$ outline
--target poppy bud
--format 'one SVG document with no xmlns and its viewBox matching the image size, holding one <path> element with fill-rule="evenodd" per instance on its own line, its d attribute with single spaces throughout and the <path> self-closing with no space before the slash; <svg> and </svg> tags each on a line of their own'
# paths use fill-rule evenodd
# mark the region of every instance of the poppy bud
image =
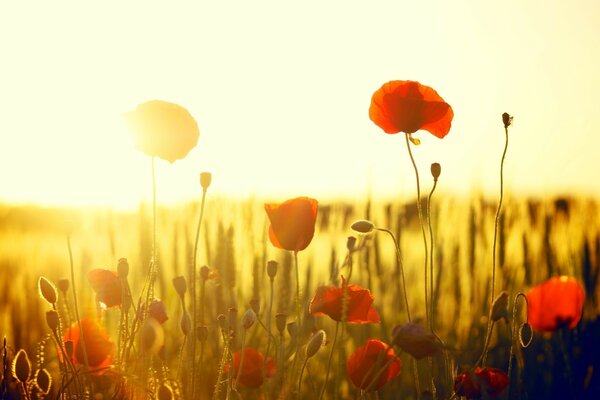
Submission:
<svg viewBox="0 0 600 400">
<path fill-rule="evenodd" d="M 277 273 L 278 264 L 277 261 L 273 260 L 271 260 L 267 262 L 267 274 L 272 281 L 275 277 Z"/>
<path fill-rule="evenodd" d="M 508 114 L 509 113 L 504 112 L 502 115 L 502 120 L 505 128 L 508 128 L 512 123 L 513 117 Z"/>
<path fill-rule="evenodd" d="M 49 280 L 44 277 L 40 277 L 38 281 L 38 285 L 40 294 L 50 305 L 55 304 L 57 300 L 57 295 L 56 290 L 53 284 Z"/>
<path fill-rule="evenodd" d="M 280 334 L 284 334 L 283 333 L 286 327 L 287 317 L 288 316 L 285 314 L 280 313 L 275 315 L 276 326 Z"/>
<path fill-rule="evenodd" d="M 192 327 L 192 323 L 191 318 L 188 312 L 186 311 L 185 311 L 182 316 L 180 322 L 180 327 L 182 331 L 182 332 L 186 337 L 191 331 Z"/>
<path fill-rule="evenodd" d="M 251 309 L 257 314 L 259 314 L 260 308 L 260 301 L 257 299 L 252 299 L 250 302 Z"/>
<path fill-rule="evenodd" d="M 502 318 L 504 318 L 506 322 L 508 319 L 508 302 L 509 296 L 506 291 L 501 291 L 496 298 L 492 304 L 491 314 L 491 318 L 493 321 L 497 321 Z"/>
<path fill-rule="evenodd" d="M 287 324 L 287 330 L 290 336 L 290 337 L 295 338 L 298 333 L 298 326 L 296 322 L 297 321 L 293 321 Z"/>
<path fill-rule="evenodd" d="M 168 320 L 168 316 L 167 316 L 165 304 L 161 300 L 157 299 L 153 299 L 150 304 L 148 308 L 148 315 L 153 318 L 158 322 L 162 324 Z"/>
<path fill-rule="evenodd" d="M 187 286 L 185 277 L 181 276 L 176 276 L 178 277 L 173 278 L 173 285 L 177 293 L 182 300 L 187 290 Z"/>
<path fill-rule="evenodd" d="M 203 172 L 201 173 L 200 174 L 200 184 L 204 191 L 206 191 L 210 185 L 212 180 L 212 174 L 209 172 Z"/>
<path fill-rule="evenodd" d="M 255 323 L 256 319 L 256 314 L 252 309 L 248 309 L 244 314 L 242 318 L 242 324 L 243 328 L 247 330 L 248 329 Z"/>
<path fill-rule="evenodd" d="M 69 280 L 65 278 L 58 280 L 57 284 L 57 288 L 64 294 L 68 291 L 69 287 Z"/>
<path fill-rule="evenodd" d="M 210 270 L 208 266 L 205 265 L 200 268 L 200 275 L 201 279 L 205 281 L 209 279 L 210 275 Z"/>
<path fill-rule="evenodd" d="M 57 334 L 59 325 L 59 316 L 57 312 L 58 311 L 52 310 L 47 312 L 46 313 L 46 319 L 48 327 L 50 328 L 53 333 Z"/>
<path fill-rule="evenodd" d="M 357 238 L 354 236 L 348 236 L 347 239 L 346 245 L 347 249 L 349 252 L 353 252 L 355 250 Z"/>
<path fill-rule="evenodd" d="M 208 336 L 208 327 L 204 325 L 202 326 L 197 327 L 196 333 L 197 337 L 200 342 L 204 342 L 207 340 Z"/>
<path fill-rule="evenodd" d="M 166 383 L 162 383 L 159 387 L 157 393 L 157 397 L 155 397 L 159 400 L 173 400 L 174 398 L 173 392 L 170 386 Z"/>
<path fill-rule="evenodd" d="M 365 220 L 360 220 L 355 222 L 351 225 L 351 229 L 352 229 L 357 232 L 362 233 L 369 233 L 374 229 L 374 225 L 372 222 Z"/>
<path fill-rule="evenodd" d="M 432 163 L 431 166 L 431 173 L 434 179 L 434 181 L 437 181 L 441 173 L 441 165 L 438 163 Z"/>
<path fill-rule="evenodd" d="M 523 323 L 525 324 L 522 324 L 519 330 L 519 341 L 522 347 L 526 348 L 530 345 L 533 338 L 533 332 L 531 326 L 527 323 Z"/>
<path fill-rule="evenodd" d="M 35 374 L 34 378 L 34 382 L 36 387 L 42 394 L 46 395 L 50 392 L 52 381 L 51 375 L 49 373 L 46 369 L 38 369 Z"/>
<path fill-rule="evenodd" d="M 31 364 L 27 354 L 25 350 L 21 349 L 17 353 L 13 361 L 12 366 L 12 374 L 20 383 L 24 383 L 28 380 L 31 373 Z"/>
<path fill-rule="evenodd" d="M 128 260 L 125 258 L 120 258 L 118 261 L 117 270 L 118 276 L 123 279 L 127 279 L 129 271 L 129 267 Z"/>
<path fill-rule="evenodd" d="M 322 346 L 325 340 L 325 334 L 324 330 L 320 330 L 313 334 L 307 345 L 306 350 L 306 358 L 310 358 L 314 356 L 319 350 Z"/>
</svg>

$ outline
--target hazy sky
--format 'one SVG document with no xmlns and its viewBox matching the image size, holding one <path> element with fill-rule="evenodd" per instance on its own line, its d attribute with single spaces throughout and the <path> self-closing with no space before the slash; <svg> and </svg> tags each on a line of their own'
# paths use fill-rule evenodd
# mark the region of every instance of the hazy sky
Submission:
<svg viewBox="0 0 600 400">
<path fill-rule="evenodd" d="M 455 116 L 450 134 L 442 141 L 423 131 L 416 134 L 423 142 L 414 152 L 427 180 L 430 162 L 441 162 L 443 170 L 439 188 L 450 193 L 468 193 L 476 189 L 497 192 L 499 161 L 505 136 L 500 116 L 505 110 L 515 116 L 506 164 L 506 188 L 514 193 L 537 194 L 584 192 L 599 194 L 600 146 L 600 2 L 596 1 L 291 1 L 138 2 L 120 1 L 85 2 L 1 2 L 0 12 L 0 201 L 14 201 L 125 206 L 150 198 L 150 159 L 134 150 L 121 115 L 147 99 L 163 99 L 184 105 L 196 118 L 201 129 L 199 144 L 184 161 L 157 163 L 159 200 L 168 202 L 199 195 L 198 172 L 212 170 L 214 193 L 252 195 L 280 199 L 301 194 L 321 198 L 350 195 L 362 199 L 370 186 L 374 196 L 392 195 L 405 198 L 414 195 L 414 178 L 402 135 L 386 135 L 367 118 L 372 93 L 388 80 L 416 80 L 433 87 L 454 109 Z"/>
</svg>

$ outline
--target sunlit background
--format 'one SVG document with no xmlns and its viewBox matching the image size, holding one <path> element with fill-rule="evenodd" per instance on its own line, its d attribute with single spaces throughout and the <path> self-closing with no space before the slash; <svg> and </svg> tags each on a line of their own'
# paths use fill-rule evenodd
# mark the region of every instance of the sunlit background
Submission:
<svg viewBox="0 0 600 400">
<path fill-rule="evenodd" d="M 48 2 L 2 2 L 0 8 L 0 201 L 68 205 L 99 205 L 120 208 L 134 207 L 151 196 L 150 159 L 134 149 L 121 114 L 152 98 L 176 102 L 188 108 L 200 124 L 200 142 L 186 159 L 170 164 L 161 160 L 157 165 L 158 197 L 165 204 L 199 197 L 198 172 L 213 172 L 213 194 L 272 197 L 307 195 L 322 199 L 341 197 L 363 198 L 367 194 L 408 198 L 414 195 L 414 179 L 402 136 L 385 134 L 367 118 L 371 94 L 383 83 L 391 79 L 416 80 L 433 87 L 456 111 L 451 133 L 442 141 L 424 132 L 416 134 L 423 142 L 415 151 L 418 162 L 425 173 L 432 161 L 442 163 L 440 190 L 453 194 L 496 193 L 504 133 L 500 115 L 505 111 L 515 116 L 506 166 L 507 190 L 520 195 L 600 194 L 598 179 L 600 139 L 600 46 L 600 3 L 595 1 L 497 2 L 450 1 L 426 2 L 268 1 L 168 2 L 96 2 Z"/>
</svg>

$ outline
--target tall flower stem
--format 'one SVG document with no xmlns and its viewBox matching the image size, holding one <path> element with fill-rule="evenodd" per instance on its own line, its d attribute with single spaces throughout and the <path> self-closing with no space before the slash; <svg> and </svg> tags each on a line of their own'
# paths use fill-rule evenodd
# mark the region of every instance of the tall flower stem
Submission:
<svg viewBox="0 0 600 400">
<path fill-rule="evenodd" d="M 493 241 L 492 252 L 492 276 L 491 285 L 490 308 L 490 314 L 495 297 L 496 264 L 496 252 L 498 228 L 503 198 L 503 169 L 509 141 L 508 130 L 509 123 L 505 123 L 505 145 L 501 160 L 500 171 L 500 193 L 498 205 L 495 216 Z M 483 366 L 485 366 L 491 333 L 493 326 L 490 315 L 488 319 L 488 324 L 487 328 L 486 341 L 484 345 L 484 349 L 481 357 Z"/>
<path fill-rule="evenodd" d="M 83 353 L 84 364 L 87 371 L 89 368 L 89 364 L 86 344 L 84 331 L 82 328 L 80 316 L 78 308 L 78 304 L 76 290 L 76 285 L 74 269 L 74 264 L 71 243 L 69 234 L 67 234 L 67 244 L 69 256 L 70 267 L 73 297 L 74 301 L 74 309 L 79 331 L 79 337 L 81 342 Z M 94 396 L 93 384 L 91 387 L 92 397 Z"/>
<path fill-rule="evenodd" d="M 191 345 L 192 374 L 191 391 L 191 398 L 195 399 L 196 358 L 196 331 L 198 324 L 197 301 L 196 290 L 197 284 L 196 273 L 198 245 L 205 204 L 207 188 L 203 188 L 200 212 L 196 231 L 191 269 L 191 285 L 192 307 L 192 329 L 190 337 Z M 201 290 L 202 292 L 202 298 L 204 293 L 204 279 L 203 281 Z M 203 312 L 204 298 L 203 297 L 201 306 Z M 202 318 L 201 324 L 203 324 L 203 313 L 202 311 L 201 320 Z"/>
<path fill-rule="evenodd" d="M 154 283 L 158 272 L 157 257 L 157 248 L 156 227 L 157 223 L 156 196 L 156 185 L 155 162 L 155 156 L 151 157 L 152 187 L 152 198 L 153 220 L 152 250 L 151 263 L 152 267 L 151 274 L 151 281 L 149 291 L 148 300 L 151 300 L 154 296 Z M 146 308 L 149 304 L 147 302 Z"/>
<path fill-rule="evenodd" d="M 328 361 L 327 370 L 324 384 L 323 385 L 322 389 L 319 396 L 319 400 L 321 400 L 323 397 L 326 390 L 329 377 L 331 364 L 333 356 L 334 348 L 335 350 L 338 334 L 338 333 L 340 322 L 336 322 L 336 326 L 332 346 L 329 354 Z"/>
<path fill-rule="evenodd" d="M 242 372 L 245 359 L 245 350 L 246 332 L 247 328 L 244 328 L 242 332 L 241 356 L 237 374 L 233 383 L 233 390 L 236 390 L 238 382 Z"/>
<path fill-rule="evenodd" d="M 265 360 L 269 355 L 271 344 L 272 335 L 271 328 L 271 321 L 272 311 L 274 296 L 274 278 L 270 278 L 270 295 L 268 312 L 267 317 L 267 330 L 268 334 L 267 345 L 265 355 Z M 266 362 L 263 363 L 262 373 L 263 381 L 265 381 L 266 377 Z"/>
<path fill-rule="evenodd" d="M 410 134 L 407 133 L 405 136 L 407 149 L 415 172 L 417 193 L 417 211 L 421 228 L 424 246 L 425 254 L 424 268 L 425 288 L 424 295 L 425 293 L 425 299 L 426 319 L 428 323 L 430 318 L 428 307 L 428 283 L 427 279 L 428 275 L 428 248 L 426 235 L 422 212 L 421 201 L 420 181 L 419 176 L 418 169 L 413 156 L 410 144 Z"/>
<path fill-rule="evenodd" d="M 294 250 L 294 261 L 296 277 L 296 298 L 295 298 L 297 318 L 298 329 L 302 328 L 301 327 L 302 306 L 300 296 L 299 268 L 298 261 L 298 252 Z"/>
</svg>

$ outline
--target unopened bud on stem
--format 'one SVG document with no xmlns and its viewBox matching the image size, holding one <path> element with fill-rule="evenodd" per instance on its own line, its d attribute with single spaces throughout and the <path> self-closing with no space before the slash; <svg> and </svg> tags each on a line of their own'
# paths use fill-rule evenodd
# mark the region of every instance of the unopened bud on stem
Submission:
<svg viewBox="0 0 600 400">
<path fill-rule="evenodd" d="M 432 163 L 431 166 L 431 173 L 434 179 L 434 181 L 437 181 L 441 173 L 441 165 L 438 163 Z"/>
<path fill-rule="evenodd" d="M 374 229 L 374 225 L 372 222 L 365 220 L 360 220 L 355 222 L 351 225 L 351 229 L 352 229 L 357 232 L 367 234 L 365 233 L 369 233 Z"/>
</svg>

